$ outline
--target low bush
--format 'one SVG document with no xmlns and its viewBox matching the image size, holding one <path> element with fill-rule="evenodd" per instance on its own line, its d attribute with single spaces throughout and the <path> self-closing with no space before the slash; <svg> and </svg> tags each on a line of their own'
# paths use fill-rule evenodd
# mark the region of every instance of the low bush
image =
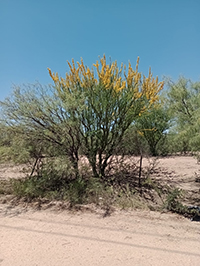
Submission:
<svg viewBox="0 0 200 266">
<path fill-rule="evenodd" d="M 187 211 L 187 207 L 183 205 L 180 201 L 183 195 L 183 191 L 181 189 L 177 188 L 176 188 L 172 190 L 171 190 L 168 195 L 164 204 L 164 208 L 165 208 L 170 211 L 181 214 L 185 214 Z"/>
</svg>

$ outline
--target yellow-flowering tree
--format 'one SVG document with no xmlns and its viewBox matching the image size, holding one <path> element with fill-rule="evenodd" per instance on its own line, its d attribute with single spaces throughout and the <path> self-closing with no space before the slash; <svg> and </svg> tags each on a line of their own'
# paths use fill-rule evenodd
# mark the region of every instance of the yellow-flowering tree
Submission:
<svg viewBox="0 0 200 266">
<path fill-rule="evenodd" d="M 57 95 L 62 101 L 67 115 L 78 131 L 82 141 L 82 149 L 84 154 L 88 159 L 93 171 L 94 177 L 105 177 L 105 172 L 109 159 L 113 154 L 116 147 L 122 139 L 125 132 L 133 122 L 147 110 L 158 100 L 158 93 L 163 87 L 163 82 L 158 83 L 158 78 L 154 79 L 150 70 L 147 78 L 138 71 L 139 57 L 134 71 L 130 63 L 127 70 L 125 66 L 118 67 L 116 62 L 106 64 L 106 58 L 105 56 L 95 63 L 93 68 L 89 68 L 85 66 L 82 60 L 76 64 L 72 59 L 72 64 L 68 63 L 70 70 L 66 75 L 65 78 L 59 77 L 57 73 L 53 74 L 49 68 L 49 73 L 55 84 L 55 88 Z"/>
</svg>

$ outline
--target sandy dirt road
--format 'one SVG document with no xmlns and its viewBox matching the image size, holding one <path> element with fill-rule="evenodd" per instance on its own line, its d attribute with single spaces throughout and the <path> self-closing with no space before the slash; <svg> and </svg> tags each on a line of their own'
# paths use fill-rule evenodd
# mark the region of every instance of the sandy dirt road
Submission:
<svg viewBox="0 0 200 266">
<path fill-rule="evenodd" d="M 140 265 L 185 265 L 191 265 L 195 266 L 200 265 L 200 224 L 178 216 L 169 214 L 162 214 L 154 212 L 146 211 L 116 212 L 109 217 L 103 218 L 102 214 L 81 213 L 71 214 L 66 211 L 61 212 L 43 211 L 30 211 L 22 212 L 19 207 L 5 212 L 5 206 L 0 204 L 0 266 L 28 266 L 44 265 L 53 266 L 93 265 L 116 266 L 121 265 L 125 266 Z"/>
</svg>

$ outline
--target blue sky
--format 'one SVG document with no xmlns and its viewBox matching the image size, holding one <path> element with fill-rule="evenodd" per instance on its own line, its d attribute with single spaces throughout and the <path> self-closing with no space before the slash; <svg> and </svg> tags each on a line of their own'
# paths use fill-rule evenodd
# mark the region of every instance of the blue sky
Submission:
<svg viewBox="0 0 200 266">
<path fill-rule="evenodd" d="M 200 0 L 194 0 L 78 0 L 0 0 L 0 31 L 1 35 L 0 48 L 0 101 L 11 94 L 13 84 L 33 83 L 37 80 L 43 84 L 52 83 L 48 74 L 47 67 L 63 76 L 68 69 L 67 62 L 74 58 L 77 62 L 82 57 L 86 65 L 90 67 L 104 53 L 108 59 L 110 56 L 113 61 L 117 60 L 119 64 L 131 62 L 134 67 L 138 56 L 140 56 L 139 70 L 147 75 L 150 65 L 154 75 L 162 79 L 163 75 L 169 76 L 176 81 L 180 74 L 195 81 L 200 81 Z"/>
</svg>

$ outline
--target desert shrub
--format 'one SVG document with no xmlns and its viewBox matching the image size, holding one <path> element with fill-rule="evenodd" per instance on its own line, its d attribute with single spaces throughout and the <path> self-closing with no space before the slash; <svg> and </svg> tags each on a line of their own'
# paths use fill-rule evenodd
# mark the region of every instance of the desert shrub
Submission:
<svg viewBox="0 0 200 266">
<path fill-rule="evenodd" d="M 15 195 L 19 197 L 24 197 L 28 200 L 39 197 L 43 196 L 44 194 L 43 186 L 45 182 L 41 179 L 42 180 L 38 180 L 38 178 L 34 176 L 35 177 L 33 177 L 26 179 L 13 179 L 12 182 L 13 191 L 14 195 Z"/>
<path fill-rule="evenodd" d="M 23 179 L 15 180 L 17 179 L 12 180 L 12 190 L 15 195 L 20 198 L 24 198 L 29 201 L 40 198 L 45 198 L 49 200 L 62 200 L 68 202 L 72 208 L 80 204 L 88 204 L 92 203 L 109 212 L 114 204 L 121 208 L 136 207 L 143 207 L 135 188 L 136 181 L 133 182 L 132 178 L 128 175 L 128 171 L 124 172 L 119 171 L 112 175 L 112 182 L 109 178 L 106 183 L 104 180 L 90 176 L 81 176 L 77 179 L 74 172 L 70 172 L 74 168 L 68 170 L 59 166 L 59 163 L 56 171 L 56 162 L 54 163 L 49 163 L 43 167 L 39 175 L 34 175 Z M 129 180 L 132 183 L 129 185 Z"/>
<path fill-rule="evenodd" d="M 181 214 L 184 214 L 188 212 L 188 208 L 181 203 L 181 201 L 180 201 L 183 196 L 183 191 L 181 189 L 177 188 L 176 188 L 172 190 L 168 193 L 166 200 L 164 204 L 164 208 L 168 209 L 167 210 Z"/>
<path fill-rule="evenodd" d="M 43 162 L 42 163 L 38 171 L 34 172 L 32 176 L 28 176 L 24 179 L 18 180 L 13 180 L 13 186 L 14 192 L 17 196 L 30 198 L 35 198 L 40 196 L 42 197 L 47 195 L 54 191 L 58 197 L 62 198 L 62 190 L 66 188 L 72 180 L 76 179 L 76 174 L 73 167 L 72 167 L 70 162 L 64 157 L 57 157 L 55 158 L 50 158 Z M 60 197 L 59 195 L 60 192 Z"/>
<path fill-rule="evenodd" d="M 12 194 L 13 192 L 12 185 L 10 181 L 11 180 L 0 180 L 0 195 L 3 194 L 1 195 L 5 195 Z"/>
</svg>

